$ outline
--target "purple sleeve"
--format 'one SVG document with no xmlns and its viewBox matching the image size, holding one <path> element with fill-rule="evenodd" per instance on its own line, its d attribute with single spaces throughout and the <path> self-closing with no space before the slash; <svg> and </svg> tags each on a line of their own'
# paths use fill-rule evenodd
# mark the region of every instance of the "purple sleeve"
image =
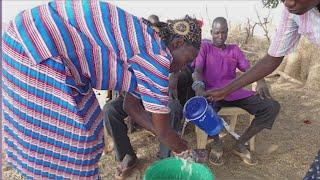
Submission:
<svg viewBox="0 0 320 180">
<path fill-rule="evenodd" d="M 194 63 L 193 63 L 195 68 L 199 68 L 203 69 L 205 64 L 206 52 L 207 43 L 202 43 L 201 46 L 200 50 L 198 54 L 198 55 L 194 61 Z"/>
<path fill-rule="evenodd" d="M 235 49 L 234 47 L 235 53 L 235 57 L 237 60 L 237 67 L 240 71 L 244 72 L 250 68 L 250 63 L 249 61 L 239 47 L 235 45 Z"/>
</svg>

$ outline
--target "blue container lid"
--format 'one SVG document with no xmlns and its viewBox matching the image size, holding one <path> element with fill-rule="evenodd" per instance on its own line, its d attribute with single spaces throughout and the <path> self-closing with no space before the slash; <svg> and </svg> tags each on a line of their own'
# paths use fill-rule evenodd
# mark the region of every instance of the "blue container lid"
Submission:
<svg viewBox="0 0 320 180">
<path fill-rule="evenodd" d="M 188 100 L 184 107 L 184 114 L 186 118 L 187 119 L 192 120 L 197 118 L 203 115 L 203 114 L 206 110 L 208 105 L 206 98 L 205 98 L 201 96 L 197 96 Z"/>
</svg>

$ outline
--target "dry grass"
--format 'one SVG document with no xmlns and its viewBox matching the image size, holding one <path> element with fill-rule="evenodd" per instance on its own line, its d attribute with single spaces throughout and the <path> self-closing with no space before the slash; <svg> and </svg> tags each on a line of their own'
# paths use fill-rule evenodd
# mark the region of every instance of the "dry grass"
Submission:
<svg viewBox="0 0 320 180">
<path fill-rule="evenodd" d="M 223 140 L 225 144 L 225 156 L 226 161 L 225 165 L 218 167 L 208 164 L 217 177 L 217 179 L 241 179 L 245 180 L 250 179 L 264 180 L 283 179 L 297 180 L 302 178 L 305 174 L 320 145 L 319 138 L 320 134 L 319 130 L 320 126 L 320 97 L 317 95 L 310 95 L 306 96 L 304 90 L 297 88 L 294 84 L 286 83 L 281 84 L 272 84 L 272 91 L 273 95 L 281 104 L 282 108 L 280 114 L 271 131 L 265 130 L 258 135 L 256 141 L 256 155 L 259 160 L 259 164 L 255 166 L 247 166 L 230 152 L 232 147 L 233 142 L 230 136 L 226 136 Z M 139 167 L 139 171 L 142 175 L 144 171 L 155 159 L 155 155 L 158 149 L 158 144 L 155 138 L 147 135 L 144 131 L 140 131 L 131 135 L 133 145 L 137 151 L 138 156 L 143 160 Z M 115 164 L 113 160 L 114 154 L 103 155 L 102 165 L 109 168 L 104 169 L 103 174 L 103 179 L 113 179 L 113 175 L 115 168 Z M 189 130 L 185 138 L 195 148 L 195 133 L 189 126 Z M 249 121 L 244 117 L 240 117 L 242 121 L 237 126 L 237 131 L 242 132 L 247 126 Z M 313 124 L 304 124 L 303 120 L 310 120 Z M 268 81 L 274 82 L 275 78 Z M 290 93 L 287 92 L 290 88 Z"/>
<path fill-rule="evenodd" d="M 271 131 L 265 130 L 258 135 L 256 141 L 256 153 L 259 163 L 257 166 L 248 166 L 243 163 L 230 152 L 233 142 L 228 135 L 223 139 L 225 143 L 225 155 L 226 161 L 225 165 L 219 167 L 208 165 L 218 178 L 216 179 L 258 179 L 256 180 L 265 179 L 284 179 L 297 180 L 302 178 L 306 172 L 320 145 L 320 118 L 320 99 L 319 94 L 307 95 L 303 89 L 297 88 L 294 84 L 286 83 L 280 84 L 274 83 L 276 79 L 268 79 L 272 85 L 272 93 L 275 99 L 279 101 L 282 107 L 280 114 Z M 130 135 L 131 140 L 134 147 L 140 160 L 140 164 L 136 170 L 141 175 L 148 166 L 155 161 L 155 155 L 158 149 L 158 143 L 155 137 L 150 136 L 146 131 L 139 131 Z M 110 180 L 114 179 L 115 168 L 116 164 L 114 160 L 114 154 L 103 155 L 99 164 L 101 169 L 101 175 L 102 179 Z M 4 167 L 4 179 L 23 179 L 14 170 Z M 185 138 L 195 148 L 195 134 L 190 125 Z M 247 126 L 248 121 L 244 119 L 237 126 L 237 131 L 242 132 Z M 312 124 L 304 124 L 303 120 L 310 120 Z"/>
</svg>

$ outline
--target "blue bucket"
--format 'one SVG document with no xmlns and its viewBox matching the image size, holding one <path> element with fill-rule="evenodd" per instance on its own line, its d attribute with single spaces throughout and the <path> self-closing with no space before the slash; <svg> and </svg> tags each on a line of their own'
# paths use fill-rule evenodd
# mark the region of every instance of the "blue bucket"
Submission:
<svg viewBox="0 0 320 180">
<path fill-rule="evenodd" d="M 207 133 L 207 134 L 211 136 L 219 134 L 220 132 L 223 128 L 223 122 L 222 120 L 208 103 L 206 99 L 205 98 L 200 96 L 196 96 L 188 100 L 185 105 L 183 111 L 184 115 L 188 122 L 191 122 Z"/>
</svg>

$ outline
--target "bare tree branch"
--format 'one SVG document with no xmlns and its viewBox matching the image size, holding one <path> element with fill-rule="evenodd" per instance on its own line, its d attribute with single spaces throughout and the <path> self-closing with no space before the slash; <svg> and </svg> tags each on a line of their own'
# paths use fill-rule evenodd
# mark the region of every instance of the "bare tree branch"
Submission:
<svg viewBox="0 0 320 180">
<path fill-rule="evenodd" d="M 209 16 L 207 4 L 206 5 L 205 7 L 206 11 L 206 15 L 210 25 L 210 29 L 212 26 L 212 22 Z"/>
<path fill-rule="evenodd" d="M 257 25 L 258 25 L 262 28 L 264 32 L 264 36 L 267 38 L 268 42 L 270 42 L 269 27 L 270 22 L 271 24 L 270 15 L 270 9 L 267 16 L 262 18 L 261 17 L 257 10 L 256 6 L 255 8 L 255 10 L 258 20 Z"/>
<path fill-rule="evenodd" d="M 257 24 L 256 22 L 252 22 L 249 17 L 248 19 L 247 17 L 247 23 L 245 25 L 245 29 L 246 35 L 245 39 L 244 44 L 247 44 L 248 43 L 250 38 L 252 38 L 254 34 L 254 30 Z"/>
</svg>

